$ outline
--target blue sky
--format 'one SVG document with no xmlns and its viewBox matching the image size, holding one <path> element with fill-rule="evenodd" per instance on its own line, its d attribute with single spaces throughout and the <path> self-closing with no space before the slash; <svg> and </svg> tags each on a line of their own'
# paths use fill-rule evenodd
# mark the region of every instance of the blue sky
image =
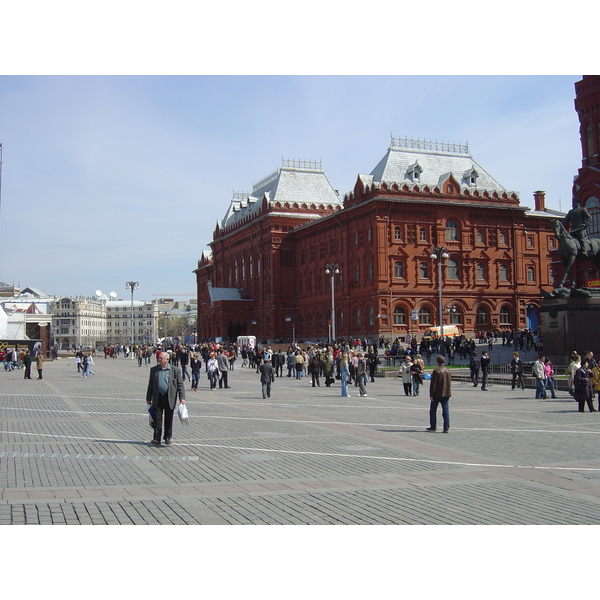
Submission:
<svg viewBox="0 0 600 600">
<path fill-rule="evenodd" d="M 596 66 L 595 38 L 580 30 L 581 13 L 597 14 L 597 3 L 583 0 L 574 12 L 540 11 L 538 2 L 507 0 L 501 7 L 463 0 L 407 9 L 404 4 L 375 1 L 360 10 L 340 10 L 339 3 L 309 1 L 298 7 L 261 0 L 251 5 L 208 5 L 181 0 L 172 0 L 167 11 L 132 0 L 80 3 L 58 0 L 53 3 L 35 1 L 4 6 L 0 34 L 5 51 L 0 64 L 0 142 L 3 146 L 2 203 L 0 210 L 0 280 L 36 287 L 55 295 L 92 295 L 96 289 L 126 297 L 125 281 L 140 281 L 139 298 L 195 291 L 194 269 L 234 191 L 251 191 L 252 184 L 280 166 L 282 158 L 321 160 L 330 183 L 342 194 L 352 189 L 358 173 L 369 173 L 384 155 L 393 136 L 468 143 L 474 159 L 503 186 L 520 194 L 522 204 L 531 206 L 534 190 L 545 189 L 549 208 L 569 208 L 572 181 L 581 163 L 577 116 L 573 107 L 574 83 Z"/>
<path fill-rule="evenodd" d="M 0 77 L 0 141 L 3 145 L 3 161 L 0 256 L 0 280 L 36 287 L 57 295 L 93 294 L 96 289 L 126 297 L 125 281 L 140 281 L 139 297 L 151 300 L 153 294 L 194 292 L 194 267 L 211 238 L 216 222 L 224 215 L 233 191 L 250 191 L 253 183 L 277 168 L 283 158 L 320 159 L 330 183 L 343 194 L 352 189 L 358 173 L 369 173 L 387 151 L 391 134 L 397 136 L 468 143 L 474 159 L 507 189 L 518 191 L 523 205 L 532 206 L 532 193 L 545 189 L 549 208 L 569 208 L 572 181 L 581 163 L 577 116 L 573 108 L 575 76 L 8 76 Z"/>
</svg>

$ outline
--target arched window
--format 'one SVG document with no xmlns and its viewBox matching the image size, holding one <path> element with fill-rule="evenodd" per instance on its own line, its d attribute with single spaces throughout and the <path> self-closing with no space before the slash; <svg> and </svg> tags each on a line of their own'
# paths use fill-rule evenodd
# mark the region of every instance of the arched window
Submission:
<svg viewBox="0 0 600 600">
<path fill-rule="evenodd" d="M 527 269 L 527 280 L 530 284 L 535 282 L 535 268 L 532 266 L 528 266 Z"/>
<path fill-rule="evenodd" d="M 369 326 L 373 326 L 374 324 L 374 310 L 372 306 L 371 305 L 368 309 L 367 316 L 368 314 L 368 322 Z"/>
<path fill-rule="evenodd" d="M 245 259 L 243 256 L 241 259 L 241 280 L 244 281 L 245 281 L 246 270 L 245 269 Z"/>
<path fill-rule="evenodd" d="M 251 254 L 248 258 L 248 271 L 249 279 L 252 279 L 253 275 L 253 262 Z"/>
<path fill-rule="evenodd" d="M 422 325 L 430 325 L 432 324 L 431 319 L 431 312 L 429 308 L 427 307 L 421 307 L 419 311 L 419 323 Z"/>
<path fill-rule="evenodd" d="M 511 323 L 511 311 L 509 307 L 505 306 L 503 306 L 500 311 L 500 324 L 503 325 L 510 325 Z"/>
<path fill-rule="evenodd" d="M 484 306 L 480 306 L 477 310 L 476 316 L 477 324 L 480 325 L 487 325 L 489 320 L 487 308 Z"/>
<path fill-rule="evenodd" d="M 323 317 L 321 313 L 317 313 L 317 319 L 316 317 L 317 323 L 317 332 L 321 332 L 323 329 Z"/>
<path fill-rule="evenodd" d="M 394 264 L 394 278 L 399 278 L 399 279 L 404 277 L 403 272 L 403 263 L 400 261 L 395 261 Z"/>
<path fill-rule="evenodd" d="M 312 332 L 313 330 L 313 318 L 311 313 L 310 312 L 307 316 L 307 332 Z"/>
<path fill-rule="evenodd" d="M 450 324 L 456 325 L 457 324 L 461 324 L 462 322 L 462 313 L 461 308 L 457 306 L 453 306 L 451 311 L 449 312 L 450 318 Z"/>
<path fill-rule="evenodd" d="M 586 134 L 586 142 L 587 151 L 586 158 L 592 159 L 594 153 L 593 150 L 593 129 L 591 125 L 587 127 Z"/>
<path fill-rule="evenodd" d="M 373 267 L 372 263 L 368 263 L 367 266 L 367 280 L 370 281 L 373 279 Z"/>
<path fill-rule="evenodd" d="M 303 316 L 300 315 L 298 318 L 297 322 L 298 330 L 299 333 L 303 333 L 304 331 L 304 320 Z"/>
<path fill-rule="evenodd" d="M 600 203 L 597 197 L 592 196 L 588 197 L 585 203 L 585 207 L 591 215 L 592 219 L 589 225 L 588 230 L 590 237 L 600 237 Z"/>
<path fill-rule="evenodd" d="M 238 282 L 238 263 L 237 259 L 235 260 L 234 261 L 234 284 L 237 284 Z"/>
<path fill-rule="evenodd" d="M 361 316 L 360 309 L 356 308 L 354 312 L 354 324 L 357 329 L 361 327 Z"/>
<path fill-rule="evenodd" d="M 424 262 L 420 262 L 419 267 L 419 277 L 422 279 L 429 279 L 428 263 Z"/>
<path fill-rule="evenodd" d="M 446 241 L 459 241 L 459 230 L 457 222 L 453 220 L 448 220 L 446 223 L 446 228 L 445 237 Z"/>
<path fill-rule="evenodd" d="M 359 265 L 357 264 L 354 269 L 353 279 L 355 285 L 359 285 L 360 283 L 360 274 Z"/>
<path fill-rule="evenodd" d="M 402 325 L 406 324 L 406 313 L 404 309 L 404 308 L 398 306 L 394 308 L 393 315 L 393 324 L 396 325 Z"/>
<path fill-rule="evenodd" d="M 459 269 L 458 262 L 453 259 L 448 259 L 446 263 L 446 275 L 447 279 L 452 280 L 459 280 Z"/>
<path fill-rule="evenodd" d="M 260 277 L 261 273 L 261 262 L 260 257 L 257 257 L 256 262 L 256 273 L 257 277 Z"/>
</svg>

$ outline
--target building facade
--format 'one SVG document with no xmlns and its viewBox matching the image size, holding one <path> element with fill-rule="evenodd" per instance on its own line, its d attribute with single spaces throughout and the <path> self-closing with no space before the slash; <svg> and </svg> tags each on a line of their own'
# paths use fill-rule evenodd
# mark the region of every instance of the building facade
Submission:
<svg viewBox="0 0 600 600">
<path fill-rule="evenodd" d="M 385 155 L 368 175 L 359 174 L 353 190 L 340 199 L 327 180 L 320 165 L 286 165 L 254 186 L 252 194 L 234 196 L 224 219 L 216 225 L 210 252 L 202 256 L 196 269 L 198 298 L 198 335 L 200 339 L 251 335 L 269 341 L 293 339 L 319 341 L 332 337 L 391 338 L 420 334 L 432 325 L 455 324 L 470 337 L 482 331 L 538 327 L 541 289 L 553 287 L 550 253 L 556 244 L 549 220 L 563 215 L 545 208 L 544 192 L 535 192 L 533 209 L 521 205 L 517 194 L 504 188 L 475 161 L 466 145 L 393 138 Z"/>
<path fill-rule="evenodd" d="M 600 237 L 600 76 L 585 76 L 575 84 L 576 97 L 575 102 L 575 107 L 580 123 L 580 136 L 582 152 L 582 163 L 573 184 L 573 197 L 578 199 L 583 207 L 587 209 L 592 219 L 588 227 L 588 231 L 591 237 Z M 600 273 L 590 260 L 576 263 L 577 271 L 575 275 L 578 286 L 600 287 Z"/>
</svg>

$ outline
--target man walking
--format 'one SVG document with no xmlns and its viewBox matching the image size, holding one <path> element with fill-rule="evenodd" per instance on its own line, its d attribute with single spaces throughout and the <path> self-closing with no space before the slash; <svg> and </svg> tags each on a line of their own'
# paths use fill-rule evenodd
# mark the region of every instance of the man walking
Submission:
<svg viewBox="0 0 600 600">
<path fill-rule="evenodd" d="M 487 391 L 487 386 L 486 388 L 487 383 L 490 365 L 491 360 L 487 351 L 483 351 L 481 359 L 482 383 L 482 388 L 481 386 L 482 391 Z"/>
<path fill-rule="evenodd" d="M 437 408 L 440 403 L 442 406 L 443 428 L 443 433 L 448 433 L 450 424 L 449 409 L 449 400 L 451 396 L 451 374 L 449 369 L 444 365 L 445 361 L 444 356 L 437 356 L 437 367 L 432 373 L 430 385 L 430 426 L 426 429 L 433 432 L 437 430 Z"/>
<path fill-rule="evenodd" d="M 262 393 L 263 399 L 270 398 L 271 390 L 271 385 L 274 381 L 274 371 L 270 360 L 266 358 L 262 365 L 261 363 L 259 368 L 260 372 L 260 379 L 262 387 Z"/>
<path fill-rule="evenodd" d="M 152 406 L 152 411 L 154 435 L 151 444 L 161 446 L 161 435 L 163 431 L 163 414 L 164 416 L 164 441 L 166 445 L 171 445 L 173 415 L 178 397 L 181 404 L 185 404 L 185 389 L 181 371 L 178 367 L 169 363 L 169 353 L 161 352 L 158 357 L 158 365 L 151 368 L 146 396 L 146 403 Z"/>
<path fill-rule="evenodd" d="M 480 361 L 477 355 L 477 351 L 473 351 L 472 356 L 470 362 L 470 376 L 473 383 L 473 387 L 477 387 L 479 381 Z"/>
<path fill-rule="evenodd" d="M 536 380 L 536 388 L 535 399 L 546 399 L 546 380 L 545 357 L 541 354 L 538 359 L 534 363 L 532 368 L 533 374 Z"/>
<path fill-rule="evenodd" d="M 219 373 L 219 389 L 226 388 L 224 389 L 229 389 L 228 380 L 228 369 L 229 371 L 228 357 L 223 351 L 222 349 L 219 349 L 217 357 L 217 361 Z"/>
</svg>

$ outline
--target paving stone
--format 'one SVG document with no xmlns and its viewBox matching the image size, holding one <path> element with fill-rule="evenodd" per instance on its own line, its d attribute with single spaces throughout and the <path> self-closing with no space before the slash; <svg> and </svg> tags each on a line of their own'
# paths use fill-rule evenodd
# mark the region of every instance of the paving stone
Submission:
<svg viewBox="0 0 600 600">
<path fill-rule="evenodd" d="M 450 435 L 428 433 L 428 404 L 425 397 L 405 397 L 397 380 L 382 378 L 368 385 L 368 398 L 341 403 L 338 382 L 331 388 L 312 388 L 308 380 L 278 379 L 270 402 L 263 402 L 256 372 L 241 367 L 230 373 L 233 388 L 210 394 L 205 376 L 197 393 L 188 392 L 189 427 L 176 421 L 173 446 L 151 447 L 144 396 L 149 372 L 128 359 L 97 360 L 96 378 L 82 379 L 62 361 L 47 362 L 44 381 L 32 383 L 0 370 L 0 524 L 598 524 L 600 504 L 600 464 L 596 449 L 600 436 L 600 414 L 576 414 L 574 401 L 563 391 L 555 401 L 535 400 L 534 389 L 516 392 L 498 383 L 485 394 L 467 383 L 453 382 Z"/>
</svg>

